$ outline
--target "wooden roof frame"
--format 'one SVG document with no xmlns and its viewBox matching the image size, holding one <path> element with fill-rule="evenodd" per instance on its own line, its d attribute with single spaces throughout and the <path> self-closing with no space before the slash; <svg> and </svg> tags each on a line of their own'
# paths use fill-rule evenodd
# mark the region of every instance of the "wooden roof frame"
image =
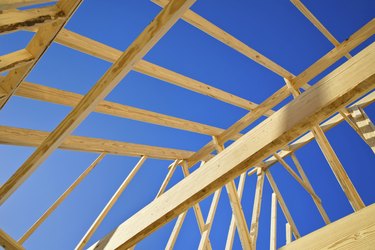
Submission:
<svg viewBox="0 0 375 250">
<path fill-rule="evenodd" d="M 191 10 L 195 0 L 150 0 L 163 8 L 156 17 L 124 52 L 63 28 L 80 4 L 82 0 L 60 0 L 51 6 L 21 10 L 16 8 L 55 1 L 51 0 L 5 0 L 0 3 L 0 35 L 21 30 L 36 32 L 26 48 L 0 56 L 0 72 L 7 72 L 6 77 L 0 77 L 0 108 L 4 107 L 12 95 L 73 107 L 71 111 L 51 133 L 21 128 L 0 126 L 0 144 L 37 147 L 35 151 L 0 188 L 0 204 L 4 203 L 7 199 L 38 167 L 57 148 L 97 153 L 101 154 L 17 242 L 0 229 L 0 243 L 7 248 L 23 249 L 22 245 L 37 228 L 107 154 L 141 157 L 139 161 L 111 199 L 76 248 L 83 248 L 118 198 L 147 158 L 174 160 L 155 200 L 127 220 L 106 237 L 88 249 L 120 249 L 134 248 L 138 242 L 157 229 L 178 216 L 178 220 L 167 244 L 167 249 L 172 249 L 175 243 L 188 209 L 193 207 L 202 237 L 198 249 L 212 249 L 209 236 L 222 187 L 226 187 L 233 213 L 225 249 L 231 249 L 236 228 L 237 228 L 243 249 L 256 249 L 257 234 L 264 179 L 267 178 L 273 190 L 273 209 L 279 204 L 287 221 L 287 250 L 293 234 L 297 240 L 301 236 L 271 173 L 270 167 L 279 162 L 310 195 L 326 224 L 331 223 L 319 197 L 315 192 L 295 154 L 299 149 L 315 138 L 355 211 L 361 211 L 366 207 L 323 132 L 346 120 L 375 153 L 375 127 L 363 109 L 375 101 L 375 42 L 352 57 L 350 52 L 375 34 L 375 19 L 373 19 L 341 43 L 334 37 L 300 0 L 290 0 L 301 12 L 335 47 L 296 77 L 287 70 Z M 250 101 L 142 59 L 158 41 L 180 18 L 185 21 L 280 76 L 286 84 L 260 104 Z M 244 109 L 249 112 L 226 130 L 217 127 L 103 100 L 132 69 L 138 72 Z M 212 140 L 197 152 L 70 135 L 73 131 L 91 112 L 96 112 L 211 136 Z M 23 81 L 53 41 L 70 48 L 113 63 L 108 70 L 86 95 L 82 95 Z M 247 170 L 249 175 L 257 173 L 257 182 L 251 223 L 249 228 L 240 205 Z M 349 59 L 314 85 L 309 85 L 310 81 L 344 56 Z M 185 178 L 166 192 L 166 187 L 178 165 L 182 167 Z M 214 192 L 214 196 L 206 221 L 201 213 L 199 202 Z M 270 117 L 245 134 L 240 133 L 262 116 Z M 295 99 L 277 111 L 271 110 L 292 94 Z M 297 168 L 298 175 L 283 159 L 290 155 Z M 189 168 L 202 161 L 201 166 L 190 174 Z M 271 248 L 275 248 L 275 232 L 271 231 Z M 273 211 L 271 228 L 275 229 L 276 215 Z M 237 191 L 233 180 L 241 175 Z M 225 149 L 223 145 L 231 140 L 232 144 Z"/>
</svg>

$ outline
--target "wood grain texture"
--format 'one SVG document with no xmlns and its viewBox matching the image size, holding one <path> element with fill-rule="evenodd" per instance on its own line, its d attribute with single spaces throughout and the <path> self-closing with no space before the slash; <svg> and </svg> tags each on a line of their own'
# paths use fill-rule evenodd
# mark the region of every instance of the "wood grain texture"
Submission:
<svg viewBox="0 0 375 250">
<path fill-rule="evenodd" d="M 288 223 L 289 223 L 296 238 L 300 238 L 301 236 L 297 227 L 292 216 L 291 216 L 290 212 L 276 183 L 272 175 L 269 170 L 266 170 L 265 173 L 272 189 L 275 194 L 275 195 L 283 213 Z"/>
<path fill-rule="evenodd" d="M 227 250 L 231 250 L 233 246 L 234 239 L 236 230 L 236 223 L 234 215 L 232 213 L 232 215 L 228 232 L 227 237 L 225 248 Z M 246 173 L 242 173 L 240 177 L 238 186 L 237 190 L 237 194 L 239 199 L 239 201 L 241 201 L 243 194 L 245 183 L 246 177 Z"/>
<path fill-rule="evenodd" d="M 291 0 L 291 1 L 306 18 L 323 34 L 335 47 L 339 45 L 340 44 L 339 42 L 328 30 L 311 12 L 300 0 Z M 352 55 L 348 54 L 345 56 L 349 59 L 352 57 L 350 56 Z"/>
<path fill-rule="evenodd" d="M 285 157 L 291 154 L 313 140 L 314 140 L 314 136 L 312 132 L 308 132 L 290 144 L 280 151 L 279 150 L 278 155 L 281 157 Z M 337 114 L 332 117 L 320 125 L 323 131 L 327 131 L 340 123 L 345 120 L 341 114 Z M 357 105 L 361 107 L 366 107 L 371 104 L 375 102 L 375 91 L 371 92 L 371 93 L 360 99 L 350 106 L 351 108 L 355 105 Z M 266 164 L 266 168 L 271 166 L 277 162 L 276 157 L 272 156 L 268 158 L 263 162 Z"/>
<path fill-rule="evenodd" d="M 277 197 L 275 193 L 272 193 L 271 204 L 270 229 L 270 250 L 276 250 L 277 244 Z"/>
<path fill-rule="evenodd" d="M 107 71 L 78 104 L 50 134 L 36 150 L 8 180 L 4 183 L 0 189 L 0 205 L 25 181 L 52 152 L 62 144 L 64 140 L 96 107 L 117 85 L 132 69 L 133 65 L 141 59 L 174 24 L 180 17 L 196 0 L 182 0 L 180 1 L 171 1 L 166 8 L 161 11 L 157 16 L 134 41 L 122 55 Z"/>
<path fill-rule="evenodd" d="M 61 149 L 97 153 L 107 152 L 109 154 L 128 156 L 139 157 L 145 155 L 150 158 L 170 160 L 176 159 L 185 159 L 192 155 L 195 152 L 182 150 L 165 148 L 146 145 L 110 140 L 89 137 L 75 136 L 68 136 L 59 147 Z M 44 140 L 48 137 L 49 133 L 43 131 L 26 129 L 4 126 L 0 126 L 0 144 L 37 147 L 41 145 Z"/>
<path fill-rule="evenodd" d="M 107 153 L 101 153 L 87 169 L 68 187 L 64 192 L 43 214 L 25 233 L 18 241 L 22 245 L 35 231 L 56 209 L 81 182 L 102 160 L 106 154 Z"/>
<path fill-rule="evenodd" d="M 77 250 L 82 250 L 93 235 L 106 216 L 115 204 L 120 197 L 124 190 L 125 190 L 141 167 L 144 163 L 147 158 L 148 157 L 142 156 L 140 159 L 118 188 L 95 220 L 75 248 Z"/>
<path fill-rule="evenodd" d="M 141 60 L 135 64 L 133 69 L 138 72 L 189 90 L 198 93 L 202 94 L 247 110 L 251 110 L 255 108 L 257 104 L 240 97 L 199 81 L 183 75 L 145 60 Z M 55 41 L 63 45 L 79 51 L 99 58 L 111 62 L 115 62 L 120 57 L 122 52 L 114 48 L 71 31 L 65 29 L 60 32 Z M 267 111 L 266 116 L 272 115 L 273 111 Z"/>
<path fill-rule="evenodd" d="M 252 166 L 305 132 L 314 124 L 325 119 L 344 106 L 370 91 L 375 87 L 375 44 L 372 44 L 325 77 L 298 97 L 247 133 L 201 167 L 196 170 L 188 177 L 184 179 L 123 223 L 114 231 L 98 242 L 89 249 L 109 249 L 130 247 L 190 207 L 206 197 L 223 185 L 245 171 Z M 301 108 L 305 112 L 300 112 Z"/>
<path fill-rule="evenodd" d="M 307 235 L 280 248 L 280 250 L 298 250 L 302 249 L 311 250 L 317 249 L 326 250 L 330 249 L 351 250 L 355 249 L 370 250 L 375 246 L 375 205 L 373 204 L 338 220 Z"/>
<path fill-rule="evenodd" d="M 220 28 L 199 15 L 191 10 L 189 10 L 183 15 L 182 19 L 197 28 L 230 47 L 261 65 L 281 76 L 290 79 L 294 76 L 285 69 L 260 53 L 239 40 L 225 31 Z M 153 2 L 163 7 L 168 3 L 168 0 L 150 0 Z"/>
<path fill-rule="evenodd" d="M 0 228 L 0 247 L 4 248 L 6 250 L 24 250 L 25 248 L 20 244 L 16 241 L 4 231 Z"/>
<path fill-rule="evenodd" d="M 46 24 L 40 27 L 37 32 L 25 48 L 35 59 L 30 63 L 21 67 L 11 70 L 0 82 L 0 109 L 2 109 L 6 103 L 24 79 L 29 73 L 43 55 L 52 42 L 56 36 L 79 6 L 82 0 L 61 0 L 56 3 L 55 7 L 59 9 L 64 14 L 64 18 L 59 18 L 54 22 Z"/>
<path fill-rule="evenodd" d="M 373 123 L 368 116 L 364 110 L 356 105 L 354 105 L 354 106 L 350 108 L 350 113 L 361 134 L 362 134 L 362 138 L 364 138 L 364 140 L 369 146 L 373 152 L 374 154 L 375 152 L 375 127 Z"/>
<path fill-rule="evenodd" d="M 305 84 L 341 58 L 349 51 L 353 49 L 373 35 L 375 31 L 375 18 L 356 32 L 339 46 L 333 49 L 328 53 L 307 69 L 291 80 L 293 87 L 297 89 L 305 85 Z M 289 87 L 284 86 L 264 101 L 255 109 L 247 114 L 235 123 L 223 133 L 221 135 L 217 136 L 220 143 L 225 143 L 232 135 L 240 132 L 260 117 L 266 112 L 280 103 L 290 95 Z M 213 141 L 211 141 L 195 153 L 188 161 L 190 166 L 192 166 L 202 158 L 211 153 L 214 149 Z"/>
<path fill-rule="evenodd" d="M 26 27 L 28 28 L 36 26 L 44 25 L 65 17 L 64 12 L 59 8 L 55 6 L 48 6 L 50 7 L 45 7 L 25 10 L 21 10 L 13 9 L 0 14 L 0 34 L 4 34 L 24 29 Z"/>
<path fill-rule="evenodd" d="M 0 56 L 0 72 L 2 72 L 10 70 L 26 65 L 26 64 L 31 62 L 34 58 L 27 50 L 23 49 L 4 55 Z"/>
<path fill-rule="evenodd" d="M 351 205 L 355 211 L 357 211 L 365 207 L 364 203 L 355 187 L 351 181 L 338 157 L 329 142 L 323 131 L 319 126 L 315 126 L 312 131 L 317 142 L 329 165 L 336 178 L 348 199 Z"/>
<path fill-rule="evenodd" d="M 252 215 L 250 231 L 250 236 L 253 244 L 253 248 L 256 249 L 256 244 L 258 235 L 259 221 L 260 214 L 261 210 L 261 205 L 263 194 L 264 176 L 265 176 L 264 172 L 261 168 L 257 168 L 257 179 L 254 198 Z"/>
<path fill-rule="evenodd" d="M 178 129 L 212 136 L 222 133 L 224 129 L 179 118 L 129 106 L 113 102 L 102 100 L 95 109 L 94 111 L 100 113 L 139 121 Z M 66 106 L 74 107 L 82 100 L 83 96 L 72 92 L 62 90 L 24 81 L 16 91 L 15 95 L 35 100 L 48 102 Z M 237 134 L 232 138 L 235 139 L 241 138 L 241 134 Z M 0 80 L 4 77 L 0 76 Z"/>
<path fill-rule="evenodd" d="M 309 180 L 298 159 L 294 153 L 292 153 L 291 156 L 292 160 L 304 182 L 305 182 L 307 186 L 309 186 L 311 190 L 315 193 L 315 192 Z M 322 202 L 316 199 L 312 196 L 314 202 L 317 208 L 325 223 L 328 224 L 331 222 L 322 204 Z"/>
</svg>

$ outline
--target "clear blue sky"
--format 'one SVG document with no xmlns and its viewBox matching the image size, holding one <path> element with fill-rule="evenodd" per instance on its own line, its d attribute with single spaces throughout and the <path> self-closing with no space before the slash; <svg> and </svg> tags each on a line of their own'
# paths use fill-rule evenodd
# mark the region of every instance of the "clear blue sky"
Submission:
<svg viewBox="0 0 375 250">
<path fill-rule="evenodd" d="M 200 0 L 193 6 L 193 10 L 292 72 L 297 75 L 334 47 L 288 0 L 244 1 Z M 147 60 L 204 82 L 252 101 L 260 103 L 285 84 L 280 77 L 186 23 L 180 20 L 146 56 Z M 139 159 L 128 157 L 108 156 L 102 162 L 40 227 L 25 244 L 26 249 L 72 249 L 79 241 L 114 192 Z M 38 169 L 0 208 L 0 227 L 17 240 L 90 163 L 96 158 L 97 154 L 57 150 Z M 106 99 L 223 128 L 228 127 L 245 114 L 244 110 L 132 71 Z M 67 28 L 124 51 L 161 9 L 148 0 L 105 1 L 85 0 L 68 24 Z M 211 139 L 206 136 L 134 121 L 93 113 L 73 132 L 79 135 L 191 150 L 197 150 Z M 109 67 L 108 63 L 54 43 L 26 79 L 29 81 L 82 94 L 86 93 Z M 326 133 L 366 205 L 372 204 L 375 200 L 374 187 L 375 160 L 371 150 L 345 122 Z M 88 246 L 104 236 L 154 198 L 171 162 L 148 159 L 142 168 L 89 242 Z M 341 42 L 374 17 L 375 1 L 371 0 L 303 0 L 305 4 L 332 33 Z M 331 219 L 335 220 L 352 212 L 350 205 L 325 160 L 316 143 L 312 142 L 296 153 Z M 0 113 L 0 125 L 52 131 L 69 112 L 71 108 L 14 97 Z M 280 165 L 274 165 L 272 171 L 300 232 L 304 235 L 322 226 L 323 222 L 310 197 L 285 171 Z M 0 183 L 4 183 L 35 149 L 0 145 Z M 211 241 L 214 249 L 224 249 L 231 214 L 227 194 L 223 191 L 211 234 Z M 193 249 L 198 246 L 200 237 L 193 211 L 189 211 L 176 244 L 176 249 Z M 259 249 L 268 249 L 271 188 L 266 180 L 264 190 L 258 242 Z M 26 31 L 0 36 L 0 54 L 5 54 L 25 47 L 32 35 Z M 175 223 L 171 222 L 138 244 L 138 249 L 163 249 Z M 255 183 L 255 175 L 247 179 L 242 203 L 247 220 L 250 225 Z M 278 247 L 285 243 L 285 220 L 279 207 L 278 212 Z M 211 198 L 201 202 L 203 214 L 207 215 Z M 172 179 L 170 186 L 182 179 L 182 174 L 179 168 Z M 354 54 L 375 40 L 373 36 L 351 53 Z M 365 111 L 375 121 L 375 106 L 369 106 Z M 330 71 L 332 67 L 310 83 L 315 82 Z M 241 249 L 237 235 L 234 248 Z M 333 66 L 336 67 L 346 61 L 345 57 Z"/>
</svg>

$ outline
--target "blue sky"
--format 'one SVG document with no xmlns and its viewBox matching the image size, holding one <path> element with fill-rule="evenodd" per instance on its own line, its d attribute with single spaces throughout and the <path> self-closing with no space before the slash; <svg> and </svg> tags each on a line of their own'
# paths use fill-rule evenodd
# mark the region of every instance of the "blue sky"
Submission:
<svg viewBox="0 0 375 250">
<path fill-rule="evenodd" d="M 296 75 L 301 72 L 334 47 L 288 0 L 238 1 L 206 0 L 197 2 L 192 8 L 196 12 Z M 257 103 L 261 102 L 285 84 L 282 78 L 183 21 L 179 21 L 144 58 L 149 61 L 206 83 Z M 25 244 L 26 249 L 73 249 L 114 192 L 136 163 L 138 158 L 116 156 L 107 156 L 102 162 L 40 227 Z M 246 114 L 245 110 L 132 71 L 106 99 L 112 101 L 219 127 L 226 128 Z M 17 240 L 97 156 L 97 154 L 56 150 L 38 169 L 0 208 L 0 227 Z M 80 7 L 66 27 L 71 30 L 124 51 L 161 9 L 148 0 L 103 1 L 87 0 Z M 92 113 L 72 134 L 196 151 L 209 141 L 211 137 L 100 114 Z M 54 43 L 26 79 L 29 81 L 78 93 L 85 94 L 109 67 L 109 63 Z M 89 242 L 88 246 L 104 236 L 137 211 L 153 200 L 166 174 L 170 162 L 148 159 Z M 374 203 L 374 156 L 370 149 L 345 122 L 327 132 L 327 136 L 366 205 Z M 374 17 L 375 2 L 371 0 L 342 0 L 318 1 L 304 0 L 303 2 L 340 42 L 344 40 Z M 331 219 L 336 220 L 352 212 L 349 203 L 315 142 L 311 142 L 296 153 Z M 52 131 L 72 109 L 66 107 L 17 97 L 13 97 L 0 113 L 0 125 Z M 304 235 L 324 225 L 310 197 L 286 172 L 280 165 L 275 165 L 271 171 L 275 178 L 300 232 Z M 0 183 L 4 183 L 28 157 L 35 148 L 0 145 Z M 231 214 L 227 193 L 223 191 L 210 237 L 214 249 L 222 249 L 225 245 Z M 193 249 L 198 246 L 200 237 L 193 211 L 189 211 L 176 244 L 176 249 Z M 271 188 L 265 180 L 258 243 L 258 249 L 268 249 Z M 27 32 L 19 32 L 0 36 L 0 55 L 6 54 L 25 47 L 33 35 Z M 138 249 L 163 249 L 174 225 L 172 221 L 138 244 Z M 247 178 L 242 203 L 247 220 L 250 225 L 255 183 L 255 176 Z M 285 219 L 278 207 L 278 247 L 285 243 Z M 313 83 L 347 60 L 343 58 L 312 81 Z M 184 178 L 179 168 L 173 177 L 169 187 Z M 208 213 L 211 197 L 201 202 L 204 217 Z M 375 40 L 373 36 L 353 51 L 352 56 Z M 375 119 L 375 106 L 365 108 L 370 118 Z M 242 248 L 237 234 L 234 249 Z"/>
</svg>

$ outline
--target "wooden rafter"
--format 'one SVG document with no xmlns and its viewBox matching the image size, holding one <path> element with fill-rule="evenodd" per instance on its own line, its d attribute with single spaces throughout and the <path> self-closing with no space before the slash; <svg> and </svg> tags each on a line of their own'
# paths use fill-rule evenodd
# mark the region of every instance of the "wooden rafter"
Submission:
<svg viewBox="0 0 375 250">
<path fill-rule="evenodd" d="M 315 192 L 312 186 L 303 169 L 298 159 L 294 153 L 292 153 L 291 156 L 292 160 L 304 182 L 305 182 L 307 186 L 309 186 L 312 191 Z M 314 202 L 318 209 L 325 223 L 328 224 L 331 222 L 324 208 L 323 207 L 322 202 L 320 202 L 313 197 L 312 197 Z"/>
<path fill-rule="evenodd" d="M 322 130 L 318 125 L 312 131 L 317 142 L 329 164 L 337 179 L 340 185 L 347 197 L 354 210 L 357 211 L 365 207 L 365 205 L 357 191 L 346 172 L 340 161 Z"/>
<path fill-rule="evenodd" d="M 373 19 L 356 32 L 339 46 L 335 48 L 325 55 L 315 63 L 303 72 L 291 80 L 293 87 L 297 89 L 301 87 L 345 55 L 348 52 L 372 36 L 375 32 L 375 19 Z M 274 107 L 288 97 L 290 94 L 289 87 L 284 86 L 268 98 L 252 111 L 247 114 L 235 123 L 223 133 L 217 137 L 219 142 L 222 144 L 229 140 L 232 135 L 240 132 L 264 114 L 265 112 Z M 208 155 L 215 149 L 213 141 L 211 141 L 203 147 L 188 159 L 189 165 L 192 166 L 202 158 Z"/>
<path fill-rule="evenodd" d="M 362 108 L 357 106 L 358 105 L 355 105 L 350 108 L 349 108 L 351 116 L 358 128 L 360 133 L 362 134 L 362 138 L 364 138 L 365 142 L 369 145 L 373 152 L 375 153 L 375 126 Z"/>
<path fill-rule="evenodd" d="M 165 148 L 132 143 L 87 137 L 77 136 L 68 136 L 58 148 L 69 150 L 98 153 L 106 152 L 110 154 L 139 157 L 145 155 L 151 158 L 168 160 L 181 159 L 185 159 L 192 155 L 195 152 L 182 150 Z M 0 144 L 11 145 L 36 147 L 40 146 L 50 133 L 36 130 L 24 129 L 4 126 L 0 126 Z"/>
<path fill-rule="evenodd" d="M 239 236 L 241 243 L 243 249 L 253 249 L 253 244 L 250 237 L 249 233 L 249 229 L 243 211 L 240 198 L 239 197 L 236 191 L 236 188 L 234 180 L 232 180 L 225 184 L 228 195 L 230 203 L 235 220 Z M 213 136 L 213 140 L 215 145 L 216 150 L 218 154 L 224 150 L 224 146 L 218 142 L 217 138 Z"/>
<path fill-rule="evenodd" d="M 275 195 L 280 206 L 286 219 L 291 226 L 293 233 L 296 238 L 300 238 L 300 234 L 294 221 L 287 206 L 279 189 L 274 179 L 269 170 L 266 170 L 265 173 Z"/>
<path fill-rule="evenodd" d="M 218 188 L 242 173 L 251 166 L 262 160 L 265 156 L 271 154 L 310 128 L 313 124 L 326 118 L 344 106 L 370 91 L 375 87 L 375 44 L 372 44 L 325 77 L 305 92 L 264 121 L 198 169 L 190 176 L 181 181 L 173 187 L 169 191 L 152 202 L 119 226 L 116 230 L 95 244 L 90 249 L 97 249 L 123 247 L 129 247 L 172 219 L 177 214 L 181 213 L 191 206 L 207 196 Z M 145 214 L 153 215 L 144 219 Z M 171 197 L 178 197 L 177 201 Z M 299 112 L 303 108 L 304 112 Z"/>
<path fill-rule="evenodd" d="M 8 250 L 8 249 L 13 250 L 24 250 L 25 248 L 20 244 L 16 241 L 4 231 L 0 228 L 0 246 L 5 249 Z"/>
<path fill-rule="evenodd" d="M 270 222 L 271 220 L 270 227 L 270 250 L 276 250 L 277 236 L 277 197 L 275 193 L 272 193 L 271 208 L 271 217 Z"/>
<path fill-rule="evenodd" d="M 192 206 L 193 208 L 196 219 L 198 226 L 199 229 L 202 236 L 205 234 L 206 225 L 204 219 L 199 203 L 197 203 Z M 189 176 L 190 174 L 189 169 L 185 160 L 182 164 L 182 168 L 183 172 L 185 178 Z M 212 249 L 211 243 L 209 237 L 209 235 L 206 235 L 205 243 L 204 244 L 204 248 L 201 249 Z M 201 165 L 203 165 L 206 163 L 202 162 Z"/>
<path fill-rule="evenodd" d="M 293 75 L 285 69 L 276 63 L 266 57 L 231 35 L 191 10 L 189 10 L 183 15 L 182 19 L 195 27 L 199 29 L 223 43 L 237 51 L 261 65 L 265 67 L 279 75 L 288 79 L 292 79 Z M 150 0 L 163 8 L 168 2 L 168 0 Z"/>
<path fill-rule="evenodd" d="M 34 58 L 27 50 L 23 49 L 17 51 L 1 56 L 0 57 L 0 72 L 2 72 L 18 68 L 19 67 L 23 66 L 31 62 Z"/>
<path fill-rule="evenodd" d="M 228 232 L 226 244 L 225 249 L 228 249 L 226 250 L 232 249 L 235 235 L 236 229 L 236 221 L 234 215 L 232 214 L 231 220 Z M 245 178 L 246 173 L 243 173 L 240 177 L 240 178 L 237 190 L 237 194 L 239 198 L 239 201 L 241 201 L 243 194 L 246 177 Z M 251 238 L 251 235 L 250 236 Z"/>
<path fill-rule="evenodd" d="M 180 17 L 195 1 L 193 0 L 186 0 L 182 1 L 171 1 L 166 8 L 162 10 L 156 18 L 146 28 L 128 48 L 122 55 L 107 71 L 78 104 L 43 142 L 36 150 L 0 189 L 0 205 L 4 202 L 38 167 L 52 152 L 62 144 L 64 140 L 96 107 L 117 85 L 131 70 L 134 64 L 140 60 L 173 25 Z"/>
<path fill-rule="evenodd" d="M 328 30 L 311 12 L 300 0 L 290 0 L 306 18 L 323 34 L 334 46 L 339 46 L 340 44 L 339 42 Z M 350 56 L 352 55 L 348 54 L 345 56 L 349 59 L 352 57 Z"/>
<path fill-rule="evenodd" d="M 95 112 L 139 121 L 173 128 L 212 136 L 222 133 L 224 129 L 179 118 L 158 113 L 121 104 L 102 100 L 95 109 Z M 40 101 L 43 101 L 66 106 L 75 107 L 84 96 L 76 93 L 61 90 L 28 82 L 22 82 L 22 83 L 15 93 L 15 95 Z M 233 139 L 238 139 L 242 134 L 238 134 L 233 137 Z M 0 75 L 0 81 L 2 78 Z"/>
<path fill-rule="evenodd" d="M 320 203 L 321 203 L 321 200 L 311 188 L 311 187 L 306 184 L 293 170 L 286 162 L 286 161 L 277 154 L 274 154 L 274 156 L 287 171 L 307 192 L 311 195 L 313 199 Z"/>
<path fill-rule="evenodd" d="M 291 154 L 313 140 L 314 140 L 314 136 L 312 132 L 308 132 L 287 146 L 282 150 L 278 153 L 280 157 L 285 157 Z M 336 114 L 336 115 L 326 121 L 320 125 L 320 126 L 323 131 L 327 131 L 335 126 L 341 122 L 345 120 L 344 119 L 340 114 Z M 371 92 L 371 93 L 357 101 L 352 105 L 350 106 L 357 105 L 361 107 L 365 107 L 371 104 L 375 101 L 375 92 Z M 264 162 L 268 168 L 277 162 L 276 158 L 273 156 L 265 160 Z"/>
<path fill-rule="evenodd" d="M 26 27 L 35 27 L 53 22 L 59 19 L 66 18 L 63 10 L 56 6 L 49 6 L 47 7 L 37 8 L 33 9 L 23 10 L 22 11 L 15 9 L 6 11 L 0 15 L 0 34 L 10 33 L 15 31 L 24 29 Z"/>
<path fill-rule="evenodd" d="M 24 243 L 35 231 L 53 212 L 82 181 L 102 160 L 106 154 L 105 153 L 101 153 L 87 169 L 68 187 L 64 192 L 43 214 L 25 233 L 18 241 L 20 244 L 24 244 Z"/>
<path fill-rule="evenodd" d="M 140 159 L 116 191 L 108 202 L 95 220 L 90 227 L 83 237 L 77 245 L 75 249 L 78 250 L 82 250 L 94 233 L 111 209 L 120 197 L 123 192 L 130 183 L 143 164 L 147 157 L 143 156 Z"/>
<path fill-rule="evenodd" d="M 197 80 L 188 77 L 145 60 L 141 60 L 135 64 L 133 69 L 138 72 L 175 85 L 192 91 L 198 93 L 202 94 L 247 110 L 251 110 L 257 107 L 257 104 L 214 87 Z M 115 62 L 120 57 L 122 52 L 119 50 L 66 29 L 65 29 L 60 32 L 55 41 L 60 44 L 76 50 L 110 62 Z M 268 116 L 273 114 L 272 109 L 264 115 Z"/>
<path fill-rule="evenodd" d="M 25 49 L 33 56 L 34 60 L 30 63 L 21 67 L 14 69 L 9 72 L 5 78 L 0 81 L 0 109 L 3 107 L 24 79 L 33 68 L 45 52 L 52 42 L 53 40 L 69 19 L 74 12 L 78 7 L 83 0 L 61 0 L 56 3 L 55 7 L 60 11 L 64 13 L 64 18 L 61 18 L 52 23 L 46 24 L 40 27 L 38 31 L 29 43 Z"/>
<path fill-rule="evenodd" d="M 253 245 L 253 248 L 256 249 L 256 244 L 258 235 L 259 221 L 260 214 L 261 208 L 261 204 L 263 195 L 264 175 L 265 175 L 263 170 L 261 169 L 263 168 L 258 167 L 257 170 L 257 180 L 254 198 L 253 207 L 252 218 L 251 222 L 250 235 Z"/>
</svg>

